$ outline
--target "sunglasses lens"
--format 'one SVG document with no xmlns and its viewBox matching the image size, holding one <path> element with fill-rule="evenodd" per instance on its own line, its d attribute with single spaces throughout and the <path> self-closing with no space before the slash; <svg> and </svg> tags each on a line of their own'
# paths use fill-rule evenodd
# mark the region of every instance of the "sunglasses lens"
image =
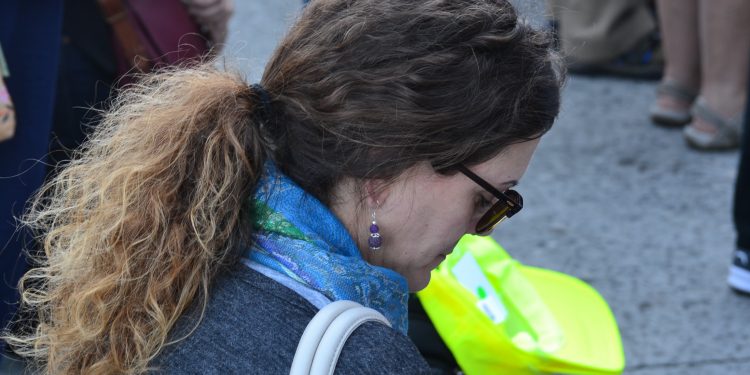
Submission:
<svg viewBox="0 0 750 375">
<path fill-rule="evenodd" d="M 496 203 L 489 209 L 487 213 L 481 217 L 477 224 L 476 229 L 477 233 L 483 233 L 491 231 L 496 225 L 506 217 L 509 210 L 509 206 L 505 202 L 501 201 Z"/>
<path fill-rule="evenodd" d="M 476 229 L 477 233 L 486 233 L 492 230 L 494 227 L 505 219 L 514 215 L 522 208 L 523 201 L 520 194 L 513 190 L 508 190 L 504 194 L 514 202 L 500 201 L 496 202 L 480 219 L 477 224 Z"/>
</svg>

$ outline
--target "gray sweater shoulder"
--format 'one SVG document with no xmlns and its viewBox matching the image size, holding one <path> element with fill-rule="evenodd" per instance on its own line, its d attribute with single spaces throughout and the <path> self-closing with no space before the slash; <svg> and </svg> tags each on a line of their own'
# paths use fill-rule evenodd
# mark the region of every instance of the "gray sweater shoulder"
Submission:
<svg viewBox="0 0 750 375">
<path fill-rule="evenodd" d="M 243 265 L 239 264 L 215 280 L 203 318 L 199 320 L 200 308 L 196 306 L 186 313 L 173 330 L 172 340 L 180 340 L 166 347 L 152 362 L 152 374 L 288 374 L 297 344 L 307 324 L 318 311 L 314 306 L 291 290 L 271 279 Z M 399 332 L 380 323 L 368 322 L 358 328 L 346 342 L 336 368 L 335 374 L 429 374 L 429 368 L 410 339 Z"/>
</svg>

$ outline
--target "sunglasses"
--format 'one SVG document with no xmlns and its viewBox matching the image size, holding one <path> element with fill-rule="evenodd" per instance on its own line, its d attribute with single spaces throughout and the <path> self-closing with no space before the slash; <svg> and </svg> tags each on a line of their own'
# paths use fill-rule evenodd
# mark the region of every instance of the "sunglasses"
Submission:
<svg viewBox="0 0 750 375">
<path fill-rule="evenodd" d="M 504 193 L 498 190 L 485 180 L 475 174 L 463 165 L 458 165 L 457 169 L 484 189 L 498 199 L 478 221 L 475 229 L 477 234 L 487 234 L 493 230 L 496 225 L 519 212 L 523 206 L 523 200 L 521 195 L 514 190 L 509 189 Z"/>
</svg>

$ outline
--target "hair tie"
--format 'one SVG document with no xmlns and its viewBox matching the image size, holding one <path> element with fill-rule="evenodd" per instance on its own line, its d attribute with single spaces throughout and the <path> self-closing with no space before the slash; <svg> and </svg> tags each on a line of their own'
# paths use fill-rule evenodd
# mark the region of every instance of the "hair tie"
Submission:
<svg viewBox="0 0 750 375">
<path fill-rule="evenodd" d="M 251 84 L 251 90 L 259 97 L 261 106 L 259 107 L 260 111 L 261 119 L 266 123 L 270 121 L 272 112 L 271 99 L 269 94 L 265 88 L 259 83 Z"/>
</svg>

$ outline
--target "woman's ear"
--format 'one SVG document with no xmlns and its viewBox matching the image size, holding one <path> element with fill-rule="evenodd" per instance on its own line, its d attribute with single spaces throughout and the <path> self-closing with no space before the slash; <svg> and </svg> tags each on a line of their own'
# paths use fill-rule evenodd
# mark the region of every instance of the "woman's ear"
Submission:
<svg viewBox="0 0 750 375">
<path fill-rule="evenodd" d="M 370 179 L 372 180 L 366 180 L 364 183 L 365 202 L 368 208 L 378 208 L 383 205 L 386 201 L 389 195 L 389 186 L 382 180 Z"/>
</svg>

